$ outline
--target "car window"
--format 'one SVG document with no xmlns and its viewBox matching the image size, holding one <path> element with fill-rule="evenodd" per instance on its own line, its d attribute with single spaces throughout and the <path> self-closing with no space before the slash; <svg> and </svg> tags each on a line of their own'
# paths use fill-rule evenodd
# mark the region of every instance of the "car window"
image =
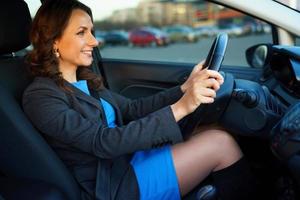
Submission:
<svg viewBox="0 0 300 200">
<path fill-rule="evenodd" d="M 41 4 L 42 3 L 38 0 L 24 0 L 27 4 L 30 11 L 31 16 L 33 17 L 36 13 Z"/>
<path fill-rule="evenodd" d="M 300 46 L 300 37 L 296 37 L 296 46 Z"/>
<path fill-rule="evenodd" d="M 107 32 L 115 30 L 121 30 L 128 33 L 128 40 L 126 44 L 120 41 L 110 42 L 102 44 L 100 52 L 104 58 L 110 58 L 136 60 L 179 62 L 198 62 L 206 57 L 213 40 L 218 32 L 226 32 L 229 36 L 229 41 L 224 63 L 228 65 L 247 66 L 244 53 L 247 48 L 256 43 L 268 43 L 272 42 L 271 31 L 271 27 L 266 23 L 241 13 L 215 4 L 202 1 L 195 2 L 187 1 L 181 3 L 163 2 L 147 0 L 137 0 L 126 3 L 120 0 L 104 1 L 81 0 L 93 9 L 95 24 L 95 28 L 97 32 Z M 155 32 L 148 29 L 153 29 L 162 32 L 159 34 L 154 34 L 155 38 L 150 36 Z M 143 30 L 148 31 L 143 34 L 137 34 L 134 30 Z M 103 8 L 109 8 L 110 12 L 103 13 Z"/>
<path fill-rule="evenodd" d="M 255 18 L 222 6 L 204 1 L 178 1 L 175 3 L 171 1 L 141 0 L 133 0 L 129 1 L 117 0 L 112 0 L 108 1 L 104 0 L 80 0 L 92 9 L 94 17 L 95 36 L 99 43 L 99 48 L 101 53 L 104 58 L 135 60 L 181 62 L 194 63 L 204 59 L 207 55 L 210 47 L 216 34 L 220 32 L 226 32 L 229 36 L 228 48 L 223 62 L 225 65 L 240 66 L 248 66 L 244 54 L 246 49 L 254 44 L 261 43 L 272 43 L 271 29 L 270 25 Z M 36 0 L 25 0 L 29 6 L 32 15 L 33 17 L 41 3 Z M 122 32 L 124 37 L 120 36 L 114 37 L 107 35 L 113 32 Z"/>
</svg>

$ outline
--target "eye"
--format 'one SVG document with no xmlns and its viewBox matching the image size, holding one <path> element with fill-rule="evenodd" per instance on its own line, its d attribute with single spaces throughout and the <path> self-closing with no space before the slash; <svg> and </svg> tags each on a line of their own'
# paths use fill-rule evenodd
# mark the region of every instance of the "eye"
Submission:
<svg viewBox="0 0 300 200">
<path fill-rule="evenodd" d="M 77 31 L 77 35 L 83 36 L 85 32 L 86 31 L 82 30 L 78 32 Z"/>
</svg>

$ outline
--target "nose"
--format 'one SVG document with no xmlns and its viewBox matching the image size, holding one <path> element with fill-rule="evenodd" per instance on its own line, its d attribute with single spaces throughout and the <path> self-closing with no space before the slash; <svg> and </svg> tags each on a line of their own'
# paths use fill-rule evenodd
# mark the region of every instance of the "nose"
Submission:
<svg viewBox="0 0 300 200">
<path fill-rule="evenodd" d="M 99 45 L 99 43 L 93 34 L 90 34 L 89 43 L 90 46 L 95 47 Z"/>
</svg>

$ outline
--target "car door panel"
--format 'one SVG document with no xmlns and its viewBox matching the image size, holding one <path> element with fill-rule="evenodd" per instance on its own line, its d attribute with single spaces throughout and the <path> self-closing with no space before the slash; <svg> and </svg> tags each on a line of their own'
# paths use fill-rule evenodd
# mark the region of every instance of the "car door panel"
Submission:
<svg viewBox="0 0 300 200">
<path fill-rule="evenodd" d="M 144 61 L 135 61 L 112 59 L 103 59 L 103 66 L 108 85 L 110 89 L 125 96 L 132 98 L 136 98 L 150 95 L 182 83 L 186 80 L 192 69 L 195 64 L 191 63 L 176 63 L 166 62 Z M 227 72 L 233 74 L 235 78 L 240 78 L 250 80 L 257 81 L 260 73 L 259 69 L 248 68 L 244 67 L 239 67 L 223 66 L 221 71 Z"/>
</svg>

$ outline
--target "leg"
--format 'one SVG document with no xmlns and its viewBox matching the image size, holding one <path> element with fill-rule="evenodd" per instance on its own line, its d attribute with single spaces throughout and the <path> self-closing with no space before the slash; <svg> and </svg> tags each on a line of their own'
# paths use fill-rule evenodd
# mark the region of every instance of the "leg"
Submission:
<svg viewBox="0 0 300 200">
<path fill-rule="evenodd" d="M 174 145 L 172 148 L 172 154 L 180 189 L 181 195 L 185 195 L 190 191 L 212 172 L 220 170 L 227 167 L 231 165 L 237 161 L 242 157 L 242 153 L 237 144 L 232 137 L 224 131 L 215 129 L 211 129 L 209 130 L 205 130 L 198 134 L 193 135 L 188 141 Z"/>
</svg>

